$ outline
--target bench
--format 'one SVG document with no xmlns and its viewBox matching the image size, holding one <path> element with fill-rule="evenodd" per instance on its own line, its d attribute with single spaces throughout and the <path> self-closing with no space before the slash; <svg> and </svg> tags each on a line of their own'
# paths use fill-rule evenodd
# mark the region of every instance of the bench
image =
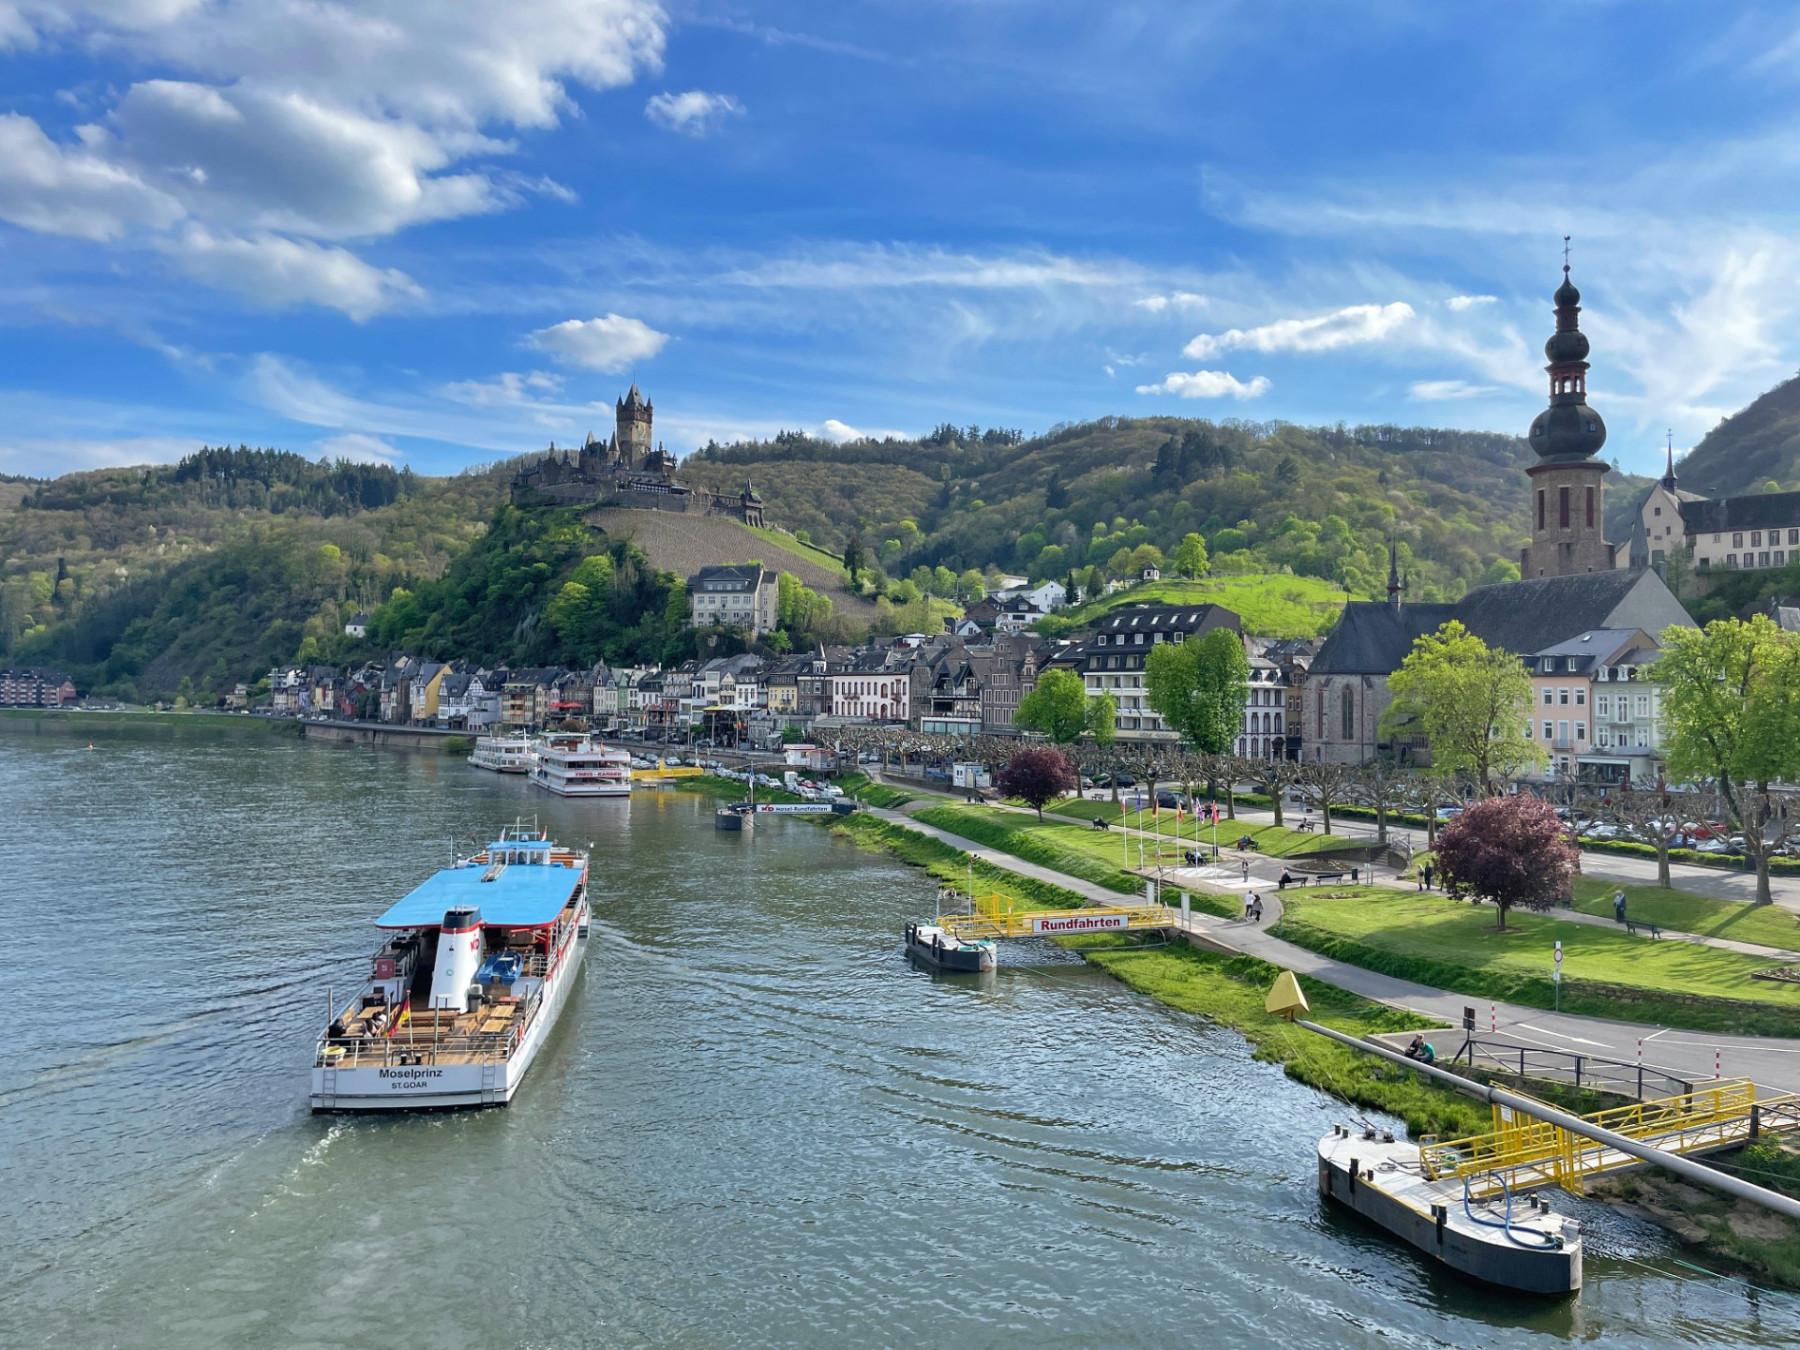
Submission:
<svg viewBox="0 0 1800 1350">
<path fill-rule="evenodd" d="M 1649 935 L 1653 939 L 1660 939 L 1660 926 L 1654 923 L 1625 919 L 1625 925 L 1629 934 L 1636 935 L 1642 930 L 1647 930 Z"/>
<path fill-rule="evenodd" d="M 1298 832 L 1312 832 L 1316 830 L 1318 822 L 1311 819 L 1303 819 L 1293 827 Z"/>
<path fill-rule="evenodd" d="M 1342 881 L 1349 873 L 1345 871 L 1309 873 L 1303 872 L 1294 877 L 1302 884 L 1316 884 Z"/>
</svg>

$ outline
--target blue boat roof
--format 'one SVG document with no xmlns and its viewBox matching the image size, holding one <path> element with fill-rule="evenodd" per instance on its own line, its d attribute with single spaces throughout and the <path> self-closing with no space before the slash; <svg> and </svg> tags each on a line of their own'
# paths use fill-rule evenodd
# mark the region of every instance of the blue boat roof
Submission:
<svg viewBox="0 0 1800 1350">
<path fill-rule="evenodd" d="M 460 907 L 478 907 L 484 927 L 542 927 L 554 922 L 583 875 L 578 867 L 535 863 L 507 865 L 494 880 L 484 881 L 491 868 L 481 863 L 442 869 L 388 909 L 377 922 L 382 929 L 432 928 L 441 924 L 447 910 Z"/>
</svg>

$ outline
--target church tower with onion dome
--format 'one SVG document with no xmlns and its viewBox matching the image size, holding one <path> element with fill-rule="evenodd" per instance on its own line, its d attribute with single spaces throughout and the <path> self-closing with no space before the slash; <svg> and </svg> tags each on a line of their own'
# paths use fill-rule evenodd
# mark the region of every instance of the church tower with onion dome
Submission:
<svg viewBox="0 0 1800 1350">
<path fill-rule="evenodd" d="M 1521 575 L 1526 579 L 1612 570 L 1615 566 L 1615 547 L 1604 540 L 1604 479 L 1609 469 L 1597 456 L 1608 435 L 1602 418 L 1586 401 L 1589 342 L 1578 326 L 1581 294 L 1571 281 L 1565 256 L 1563 282 L 1554 294 L 1556 329 L 1545 345 L 1550 381 L 1549 407 L 1533 421 L 1527 438 L 1539 461 L 1527 470 L 1531 480 L 1532 538 L 1521 554 Z"/>
</svg>

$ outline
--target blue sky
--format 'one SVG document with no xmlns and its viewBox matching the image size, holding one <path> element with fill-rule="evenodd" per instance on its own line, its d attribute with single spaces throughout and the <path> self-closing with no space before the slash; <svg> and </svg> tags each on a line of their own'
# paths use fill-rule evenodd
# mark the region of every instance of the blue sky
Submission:
<svg viewBox="0 0 1800 1350">
<path fill-rule="evenodd" d="M 1541 349 L 1566 232 L 1595 350 L 1589 392 L 1613 429 L 1606 454 L 1637 470 L 1659 463 L 1665 426 L 1681 448 L 1794 369 L 1800 354 L 1800 11 L 1640 0 L 1494 4 L 940 0 L 733 3 L 717 0 L 0 0 L 0 471 L 37 473 L 174 458 L 204 441 L 397 460 L 437 473 L 607 429 L 612 401 L 634 377 L 657 404 L 657 431 L 673 450 L 791 427 L 832 435 L 918 433 L 944 420 L 1036 430 L 1111 413 L 1431 424 L 1521 432 L 1545 399 Z"/>
</svg>

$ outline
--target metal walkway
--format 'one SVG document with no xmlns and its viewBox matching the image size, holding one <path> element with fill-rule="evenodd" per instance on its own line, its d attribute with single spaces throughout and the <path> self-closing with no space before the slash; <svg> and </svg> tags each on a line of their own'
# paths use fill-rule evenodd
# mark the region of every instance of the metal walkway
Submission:
<svg viewBox="0 0 1800 1350">
<path fill-rule="evenodd" d="M 1427 1136 L 1420 1145 L 1420 1162 L 1426 1179 L 1466 1179 L 1472 1194 L 1478 1197 L 1554 1184 L 1579 1195 L 1588 1176 L 1644 1165 L 1637 1158 L 1507 1106 L 1493 1106 L 1494 1130 L 1488 1134 L 1440 1143 Z M 1763 1134 L 1800 1129 L 1800 1097 L 1786 1095 L 1758 1097 L 1754 1083 L 1743 1079 L 1727 1079 L 1672 1097 L 1636 1103 L 1586 1115 L 1581 1119 L 1618 1134 L 1675 1154 L 1702 1154 L 1747 1143 Z"/>
<path fill-rule="evenodd" d="M 1042 936 L 1061 936 L 1101 932 L 1164 929 L 1176 927 L 1180 913 L 1160 904 L 1088 907 L 1073 909 L 1025 910 L 1014 908 L 1011 901 L 995 893 L 976 898 L 971 914 L 943 914 L 934 922 L 956 938 L 972 940 Z"/>
</svg>

